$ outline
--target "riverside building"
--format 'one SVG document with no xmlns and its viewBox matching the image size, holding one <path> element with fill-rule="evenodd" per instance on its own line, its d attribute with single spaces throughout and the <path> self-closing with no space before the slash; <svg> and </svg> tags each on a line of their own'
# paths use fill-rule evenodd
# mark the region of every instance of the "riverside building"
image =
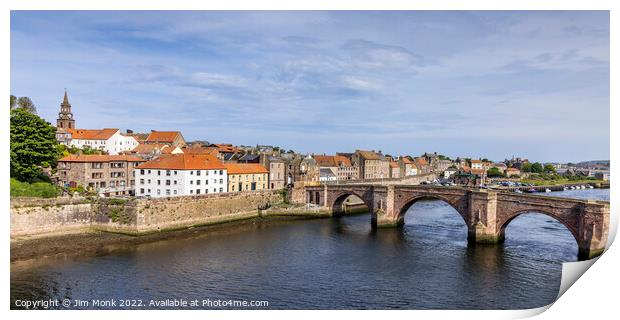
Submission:
<svg viewBox="0 0 620 320">
<path fill-rule="evenodd" d="M 226 168 L 223 164 L 216 156 L 207 154 L 183 154 L 177 154 L 163 155 L 160 157 L 142 164 L 135 169 L 136 183 L 136 196 L 165 197 L 177 196 L 200 195 L 227 192 L 228 184 L 228 177 Z"/>
</svg>

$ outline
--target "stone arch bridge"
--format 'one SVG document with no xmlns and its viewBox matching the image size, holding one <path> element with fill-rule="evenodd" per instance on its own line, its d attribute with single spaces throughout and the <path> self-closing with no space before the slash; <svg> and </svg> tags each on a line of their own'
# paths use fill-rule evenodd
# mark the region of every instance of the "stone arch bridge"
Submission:
<svg viewBox="0 0 620 320">
<path fill-rule="evenodd" d="M 506 226 L 515 218 L 523 213 L 530 212 L 542 213 L 559 221 L 571 232 L 579 247 L 579 260 L 587 259 L 600 255 L 604 250 L 608 237 L 610 213 L 609 202 L 571 199 L 470 188 L 414 185 L 323 185 L 305 187 L 306 203 L 313 203 L 329 209 L 335 215 L 342 214 L 342 204 L 349 196 L 354 195 L 360 198 L 370 210 L 372 224 L 377 227 L 395 227 L 404 224 L 404 216 L 410 206 L 420 199 L 439 199 L 449 204 L 460 214 L 468 228 L 468 240 L 477 243 L 498 243 L 503 241 Z"/>
</svg>

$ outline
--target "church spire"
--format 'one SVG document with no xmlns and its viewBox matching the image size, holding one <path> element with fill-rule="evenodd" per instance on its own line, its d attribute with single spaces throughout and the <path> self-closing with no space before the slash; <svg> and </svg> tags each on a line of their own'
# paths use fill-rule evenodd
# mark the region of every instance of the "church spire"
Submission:
<svg viewBox="0 0 620 320">
<path fill-rule="evenodd" d="M 61 107 L 57 121 L 57 127 L 64 129 L 75 129 L 75 120 L 73 119 L 73 115 L 71 109 L 71 105 L 68 100 L 68 95 L 66 89 L 65 90 L 63 100 L 60 106 Z"/>
<path fill-rule="evenodd" d="M 68 105 L 69 104 L 68 99 L 67 91 L 65 87 L 65 89 L 63 103 L 64 105 Z"/>
</svg>

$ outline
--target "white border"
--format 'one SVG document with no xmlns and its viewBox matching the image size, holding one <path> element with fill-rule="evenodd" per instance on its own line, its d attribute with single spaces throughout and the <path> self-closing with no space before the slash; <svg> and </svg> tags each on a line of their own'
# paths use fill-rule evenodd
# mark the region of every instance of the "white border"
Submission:
<svg viewBox="0 0 620 320">
<path fill-rule="evenodd" d="M 244 1 L 235 0 L 219 1 L 163 0 L 141 1 L 118 0 L 98 1 L 58 0 L 52 1 L 38 0 L 6 1 L 2 1 L 0 41 L 2 45 L 2 60 L 4 75 L 1 79 L 3 96 L 10 95 L 10 10 L 91 10 L 96 9 L 119 10 L 323 10 L 611 10 L 611 57 L 618 57 L 618 1 L 608 0 L 557 0 L 553 1 L 537 0 L 492 1 L 478 0 L 411 1 L 395 0 L 284 1 L 280 0 Z M 605 318 L 616 313 L 619 257 L 618 248 L 610 247 L 594 266 L 544 314 L 542 318 Z M 181 316 L 202 318 L 206 316 L 217 317 L 245 316 L 260 319 L 287 319 L 293 317 L 304 319 L 313 319 L 319 317 L 350 317 L 374 319 L 381 316 L 393 318 L 430 317 L 436 318 L 485 319 L 526 317 L 541 313 L 545 308 L 518 311 L 323 311 L 305 312 L 285 311 L 239 312 L 203 311 L 183 311 Z M 38 317 L 71 319 L 75 318 L 141 317 L 167 318 L 180 315 L 176 313 L 159 311 L 101 312 L 92 311 L 80 312 L 21 312 L 13 311 L 4 316 L 23 318 Z M 7 210 L 4 216 L 6 234 L 4 238 L 5 244 L 2 249 L 4 284 L 1 297 L 5 304 L 4 312 L 8 312 L 9 292 L 9 215 Z M 6 112 L 0 127 L 2 150 L 2 181 L 7 181 L 9 176 L 8 149 L 8 112 Z M 611 160 L 614 164 L 618 157 L 617 138 L 618 110 L 610 107 L 611 135 Z M 618 201 L 612 189 L 611 203 L 612 207 L 612 240 L 618 225 Z M 617 64 L 611 59 L 611 88 L 618 88 Z M 3 208 L 9 208 L 8 186 L 4 184 L 2 199 Z M 611 90 L 611 106 L 618 106 L 617 92 Z M 611 176 L 618 177 L 618 172 L 613 167 Z"/>
</svg>

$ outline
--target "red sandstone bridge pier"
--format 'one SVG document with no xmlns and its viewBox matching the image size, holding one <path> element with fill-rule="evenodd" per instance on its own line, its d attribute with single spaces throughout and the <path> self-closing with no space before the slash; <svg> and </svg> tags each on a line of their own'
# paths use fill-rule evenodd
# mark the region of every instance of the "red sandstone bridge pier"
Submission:
<svg viewBox="0 0 620 320">
<path fill-rule="evenodd" d="M 504 239 L 505 229 L 512 220 L 523 213 L 530 212 L 542 213 L 555 219 L 564 225 L 571 232 L 579 247 L 578 256 L 580 260 L 590 259 L 599 255 L 604 251 L 608 236 L 610 213 L 609 202 L 589 200 L 583 200 L 506 192 L 493 190 L 435 186 L 409 185 L 350 184 L 348 185 L 325 185 L 304 187 L 306 203 L 312 203 L 328 209 L 335 215 L 341 215 L 344 201 L 351 195 L 359 197 L 370 210 L 372 225 L 380 228 L 401 226 L 404 222 L 404 215 L 412 204 L 421 199 L 436 199 L 443 200 L 454 208 L 463 219 L 468 229 L 468 240 L 477 243 L 501 243 Z"/>
</svg>

